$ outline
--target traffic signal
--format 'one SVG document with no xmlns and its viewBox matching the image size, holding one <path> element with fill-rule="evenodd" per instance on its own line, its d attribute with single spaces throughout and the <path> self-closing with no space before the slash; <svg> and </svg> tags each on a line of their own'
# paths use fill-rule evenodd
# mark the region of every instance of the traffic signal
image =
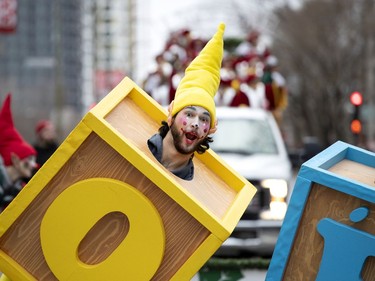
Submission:
<svg viewBox="0 0 375 281">
<path fill-rule="evenodd" d="M 362 95 L 361 93 L 356 91 L 357 92 L 353 92 L 350 96 L 350 101 L 353 105 L 358 107 L 358 106 L 362 105 L 363 100 Z"/>
<path fill-rule="evenodd" d="M 361 93 L 356 91 L 357 92 L 353 92 L 350 96 L 350 101 L 354 108 L 352 119 L 350 127 L 351 131 L 354 135 L 358 135 L 361 133 L 362 129 L 362 123 L 360 119 L 360 106 L 362 105 L 363 99 L 362 95 Z"/>
<path fill-rule="evenodd" d="M 360 120 L 356 119 L 355 119 L 351 121 L 351 129 L 352 133 L 356 135 L 360 134 L 360 133 L 362 129 L 362 125 Z"/>
</svg>

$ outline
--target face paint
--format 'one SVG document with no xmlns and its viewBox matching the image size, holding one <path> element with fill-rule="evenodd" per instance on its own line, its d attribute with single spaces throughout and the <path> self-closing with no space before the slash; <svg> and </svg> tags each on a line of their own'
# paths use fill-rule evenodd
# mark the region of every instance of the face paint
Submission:
<svg viewBox="0 0 375 281">
<path fill-rule="evenodd" d="M 201 107 L 197 106 L 193 106 L 189 107 L 186 107 L 183 112 L 185 114 L 187 122 L 187 131 L 189 131 L 189 126 L 191 131 L 192 130 L 196 130 L 195 132 L 201 137 L 206 134 L 209 130 L 210 124 L 210 116 L 208 112 L 208 111 Z"/>
<path fill-rule="evenodd" d="M 194 152 L 201 143 L 206 137 L 209 130 L 210 124 L 210 116 L 207 110 L 201 107 L 197 106 L 191 106 L 185 108 L 179 112 L 173 122 L 171 128 L 171 132 L 174 139 L 174 143 L 177 150 L 181 153 L 190 154 Z"/>
<path fill-rule="evenodd" d="M 203 132 L 206 133 L 208 132 L 210 127 L 210 123 L 209 122 L 205 122 L 202 124 Z"/>
<path fill-rule="evenodd" d="M 186 126 L 188 124 L 187 117 L 183 115 L 182 115 L 178 117 L 179 121 L 178 119 L 178 123 L 182 123 L 183 126 Z"/>
</svg>

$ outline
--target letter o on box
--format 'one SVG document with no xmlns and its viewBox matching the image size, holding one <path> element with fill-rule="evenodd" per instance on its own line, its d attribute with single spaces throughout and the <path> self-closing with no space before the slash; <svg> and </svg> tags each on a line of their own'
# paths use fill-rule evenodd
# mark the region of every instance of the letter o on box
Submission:
<svg viewBox="0 0 375 281">
<path fill-rule="evenodd" d="M 115 280 L 120 275 L 133 276 L 138 280 L 149 280 L 154 275 L 160 264 L 163 256 L 165 244 L 165 237 L 162 221 L 155 207 L 143 194 L 133 187 L 121 181 L 105 178 L 93 178 L 75 183 L 62 192 L 48 208 L 41 225 L 41 243 L 46 262 L 59 280 Z M 129 220 L 130 229 L 125 238 L 111 254 L 108 258 L 98 264 L 90 265 L 86 264 L 79 259 L 77 254 L 80 243 L 89 231 L 102 217 L 111 212 L 122 212 Z"/>
</svg>

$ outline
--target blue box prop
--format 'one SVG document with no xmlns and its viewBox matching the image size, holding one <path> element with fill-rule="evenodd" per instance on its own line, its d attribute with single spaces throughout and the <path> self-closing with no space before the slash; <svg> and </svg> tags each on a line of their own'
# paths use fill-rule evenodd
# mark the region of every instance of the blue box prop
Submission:
<svg viewBox="0 0 375 281">
<path fill-rule="evenodd" d="M 337 280 L 344 281 L 363 280 L 367 281 L 375 280 L 375 153 L 338 141 L 302 165 L 299 171 L 286 215 L 278 239 L 266 277 L 266 281 L 293 280 L 307 280 L 328 281 Z"/>
</svg>

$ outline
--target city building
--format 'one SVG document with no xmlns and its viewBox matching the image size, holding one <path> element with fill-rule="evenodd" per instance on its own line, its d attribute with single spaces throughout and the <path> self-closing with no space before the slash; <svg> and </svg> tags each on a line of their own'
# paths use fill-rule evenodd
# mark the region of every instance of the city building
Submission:
<svg viewBox="0 0 375 281">
<path fill-rule="evenodd" d="M 12 92 L 12 104 L 15 122 L 19 129 L 27 139 L 32 140 L 34 136 L 34 125 L 40 119 L 50 118 L 55 124 L 60 138 L 65 138 L 91 106 L 98 102 L 106 94 L 126 75 L 131 75 L 135 67 L 134 58 L 135 50 L 134 29 L 135 19 L 133 15 L 135 7 L 134 0 L 121 1 L 92 0 L 58 0 L 54 1 L 44 0 L 29 1 L 25 0 L 0 0 L 5 5 L 15 7 L 16 11 L 15 25 L 12 30 L 0 30 L 0 98 L 2 99 L 8 92 Z"/>
</svg>

